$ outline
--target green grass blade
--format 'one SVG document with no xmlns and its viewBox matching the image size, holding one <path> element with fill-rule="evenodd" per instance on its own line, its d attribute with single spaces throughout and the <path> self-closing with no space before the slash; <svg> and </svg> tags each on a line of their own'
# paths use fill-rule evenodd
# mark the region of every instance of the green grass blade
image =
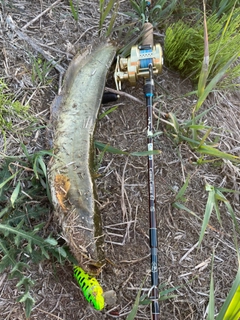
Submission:
<svg viewBox="0 0 240 320">
<path fill-rule="evenodd" d="M 233 12 L 235 7 L 236 2 L 235 2 L 232 8 L 231 13 L 230 13 L 226 23 L 224 27 L 223 31 L 221 35 L 220 41 L 218 41 L 218 46 L 216 50 L 215 49 L 215 53 L 210 65 L 209 72 L 212 70 L 213 66 L 217 56 L 218 55 L 220 50 L 219 50 L 222 44 L 224 36 L 226 32 L 229 25 L 230 21 L 232 17 Z M 224 11 L 224 7 L 226 6 L 221 5 L 220 5 Z M 226 3 L 224 4 L 226 5 Z"/>
<path fill-rule="evenodd" d="M 196 148 L 197 148 L 197 147 L 200 143 L 199 141 L 192 139 L 182 135 L 179 135 L 179 137 L 181 140 L 189 142 L 190 146 Z"/>
<path fill-rule="evenodd" d="M 169 295 L 169 293 L 173 293 L 172 292 L 177 290 L 182 287 L 180 286 L 179 286 L 163 290 L 161 290 L 167 286 L 167 283 L 162 283 L 164 284 L 160 284 L 158 288 L 159 290 L 159 301 L 162 301 L 170 299 L 177 297 L 177 295 Z M 142 305 L 149 305 L 152 301 L 149 299 L 147 294 L 145 294 L 141 296 L 139 304 Z"/>
<path fill-rule="evenodd" d="M 178 297 L 177 295 L 169 295 L 167 296 L 163 296 L 161 297 L 160 295 L 159 301 L 162 301 L 172 299 Z"/>
<path fill-rule="evenodd" d="M 179 132 L 179 124 L 175 115 L 175 114 L 170 112 L 169 115 L 169 116 L 172 121 L 172 122 L 169 123 L 173 126 L 173 127 L 176 133 L 178 134 Z"/>
<path fill-rule="evenodd" d="M 152 151 L 148 151 L 132 152 L 128 153 L 132 156 L 144 156 L 157 155 L 161 153 L 161 151 L 159 150 L 150 150 Z"/>
<path fill-rule="evenodd" d="M 112 15 L 109 25 L 106 35 L 108 37 L 110 36 L 113 31 L 113 27 L 115 23 L 117 15 L 118 9 L 118 2 L 117 5 L 115 7 L 114 13 Z"/>
<path fill-rule="evenodd" d="M 132 309 L 128 316 L 127 316 L 126 320 L 134 320 L 136 316 L 140 300 L 141 291 L 144 283 L 146 279 L 147 278 L 145 278 L 141 285 L 136 298 Z"/>
<path fill-rule="evenodd" d="M 36 160 L 41 168 L 43 172 L 45 177 L 47 177 L 47 169 L 44 161 L 43 160 L 42 156 L 38 156 L 36 159 Z"/>
<path fill-rule="evenodd" d="M 175 291 L 181 287 L 179 285 L 178 287 L 174 287 L 172 288 L 166 289 L 160 292 L 160 299 L 158 300 L 162 301 L 161 296 L 163 299 L 164 295 L 166 299 L 170 298 L 170 296 L 168 296 L 168 294 L 174 291 Z M 175 296 L 177 296 L 176 294 Z"/>
<path fill-rule="evenodd" d="M 13 208 L 14 208 L 14 204 L 18 197 L 20 189 L 21 186 L 20 181 L 19 181 L 16 186 L 10 198 L 11 203 Z"/>
<path fill-rule="evenodd" d="M 178 202 L 174 202 L 173 205 L 173 207 L 177 208 L 181 210 L 183 210 L 191 214 L 196 218 L 200 220 L 203 220 L 198 216 L 191 210 L 184 205 Z"/>
<path fill-rule="evenodd" d="M 209 53 L 208 34 L 207 28 L 206 13 L 206 5 L 205 1 L 203 1 L 204 15 L 204 55 L 201 72 L 200 73 L 198 84 L 198 97 L 199 97 L 203 94 L 207 81 L 208 76 L 209 60 Z"/>
<path fill-rule="evenodd" d="M 238 320 L 240 316 L 240 305 L 239 307 L 240 299 L 240 266 L 239 266 L 237 274 L 230 291 L 218 315 L 215 320 Z"/>
<path fill-rule="evenodd" d="M 190 176 L 188 174 L 188 176 L 185 182 L 175 197 L 176 202 L 177 200 L 181 200 L 181 199 L 184 195 L 189 183 Z"/>
<path fill-rule="evenodd" d="M 21 143 L 21 147 L 24 153 L 28 160 L 29 160 L 31 156 L 30 155 L 26 147 L 23 143 Z"/>
<path fill-rule="evenodd" d="M 203 239 L 205 231 L 207 227 L 214 205 L 215 201 L 215 191 L 214 187 L 208 184 L 206 186 L 206 191 L 209 191 L 208 198 L 205 210 L 204 217 L 203 221 L 199 238 L 199 243 L 198 247 L 199 247 Z"/>
<path fill-rule="evenodd" d="M 103 15 L 104 10 L 104 6 L 105 0 L 99 0 L 99 9 L 100 13 L 99 24 L 99 30 L 103 29 L 102 28 L 103 22 L 104 22 L 102 17 Z"/>
<path fill-rule="evenodd" d="M 210 290 L 209 300 L 208 311 L 208 315 L 207 320 L 213 320 L 214 318 L 215 301 L 214 296 L 214 287 L 213 270 L 214 254 L 214 252 L 212 256 L 211 269 L 211 273 Z"/>
<path fill-rule="evenodd" d="M 240 191 L 235 190 L 226 188 L 218 188 L 219 191 L 224 192 L 235 193 L 239 194 L 240 192 Z"/>
<path fill-rule="evenodd" d="M 217 218 L 221 226 L 222 226 L 222 224 L 219 208 L 218 203 L 219 202 L 215 201 L 214 205 L 215 213 L 216 211 Z"/>
<path fill-rule="evenodd" d="M 94 143 L 95 147 L 99 149 L 100 151 L 109 152 L 115 154 L 121 154 L 135 156 L 143 156 L 156 155 L 161 153 L 161 151 L 159 150 L 144 151 L 136 152 L 129 152 L 123 151 L 114 147 L 111 146 L 107 144 L 102 143 L 98 141 L 95 141 Z"/>
<path fill-rule="evenodd" d="M 224 202 L 232 218 L 234 224 L 237 231 L 240 232 L 238 223 L 232 207 L 230 203 L 228 202 L 230 201 L 226 201 Z"/>
<path fill-rule="evenodd" d="M 190 129 L 203 130 L 212 129 L 212 127 L 207 126 L 199 124 L 194 124 L 196 125 L 191 125 L 187 127 Z M 195 119 L 196 121 L 196 118 Z"/>
<path fill-rule="evenodd" d="M 203 103 L 206 99 L 209 94 L 216 86 L 219 81 L 223 78 L 226 73 L 226 72 L 228 69 L 238 57 L 239 56 L 239 52 L 237 52 L 224 66 L 219 72 L 210 82 L 204 90 L 197 102 L 195 108 L 195 112 L 197 112 L 199 110 Z"/>
<path fill-rule="evenodd" d="M 102 119 L 107 115 L 111 113 L 117 109 L 118 107 L 119 106 L 115 106 L 107 110 L 100 115 L 99 115 L 98 119 L 101 120 Z"/>
<path fill-rule="evenodd" d="M 110 146 L 110 145 L 102 143 L 98 141 L 94 141 L 94 143 L 95 147 L 99 149 L 101 151 L 107 151 L 114 154 L 123 154 L 128 155 L 128 152 L 125 152 L 121 150 Z"/>
<path fill-rule="evenodd" d="M 35 175 L 38 180 L 39 178 L 39 174 L 38 176 L 39 169 L 37 159 L 37 157 L 36 157 L 33 164 L 33 170 Z"/>
<path fill-rule="evenodd" d="M 4 185 L 8 183 L 10 181 L 17 175 L 19 171 L 18 171 L 12 175 L 0 184 L 0 189 L 4 187 Z"/>
<path fill-rule="evenodd" d="M 195 121 L 200 121 L 200 119 L 204 117 L 207 113 L 213 109 L 213 108 L 214 107 L 210 108 L 195 116 Z M 185 125 L 185 127 L 189 127 L 189 126 L 193 125 L 193 123 L 192 119 L 184 123 Z"/>
<path fill-rule="evenodd" d="M 229 160 L 235 162 L 240 162 L 240 157 L 229 154 L 221 151 L 211 146 L 205 145 L 201 145 L 203 146 L 198 146 L 196 150 L 200 153 L 203 154 L 205 154 L 219 158 Z"/>
<path fill-rule="evenodd" d="M 209 128 L 205 134 L 204 135 L 200 142 L 199 146 L 200 148 L 203 144 L 204 146 L 204 144 L 210 133 L 212 129 L 213 128 Z"/>
<path fill-rule="evenodd" d="M 165 5 L 167 1 L 158 1 L 154 7 L 150 11 L 150 16 L 152 16 L 154 21 L 150 21 L 153 22 L 155 26 L 158 22 L 164 19 L 168 20 L 167 19 L 172 12 L 176 6 L 177 2 L 177 0 L 172 0 L 169 5 L 168 4 L 165 8 Z"/>
<path fill-rule="evenodd" d="M 100 19 L 101 27 L 102 28 L 104 22 L 107 16 L 112 8 L 114 4 L 115 0 L 110 0 L 108 3 L 106 8 L 105 11 L 102 12 L 101 21 Z"/>
<path fill-rule="evenodd" d="M 141 14 L 141 11 L 140 6 L 135 2 L 137 1 L 130 0 L 130 3 L 134 11 L 136 11 L 140 18 Z"/>
<path fill-rule="evenodd" d="M 69 0 L 69 3 L 71 10 L 72 15 L 75 21 L 78 21 L 78 11 L 79 3 L 77 0 L 77 9 L 74 7 L 73 2 L 72 0 Z"/>
</svg>

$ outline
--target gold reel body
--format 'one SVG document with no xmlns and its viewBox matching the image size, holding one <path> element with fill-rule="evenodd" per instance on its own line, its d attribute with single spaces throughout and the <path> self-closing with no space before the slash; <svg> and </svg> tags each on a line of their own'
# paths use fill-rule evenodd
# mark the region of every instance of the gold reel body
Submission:
<svg viewBox="0 0 240 320">
<path fill-rule="evenodd" d="M 149 45 L 137 46 L 132 46 L 130 56 L 127 58 L 121 58 L 118 56 L 114 75 L 116 86 L 118 90 L 121 90 L 121 82 L 127 80 L 129 81 L 132 86 L 135 86 L 137 81 L 139 77 L 147 78 L 149 75 L 149 70 L 148 66 L 151 62 L 153 66 L 153 74 L 157 74 L 161 73 L 162 69 L 163 60 L 161 44 L 157 44 L 153 46 Z"/>
</svg>

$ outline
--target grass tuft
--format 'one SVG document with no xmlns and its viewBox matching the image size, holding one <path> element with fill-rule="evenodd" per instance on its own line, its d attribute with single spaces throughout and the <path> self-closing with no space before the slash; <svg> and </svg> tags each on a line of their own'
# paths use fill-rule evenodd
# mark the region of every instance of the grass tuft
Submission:
<svg viewBox="0 0 240 320">
<path fill-rule="evenodd" d="M 45 226 L 50 218 L 46 216 L 49 211 L 49 189 L 46 168 L 44 158 L 52 153 L 45 151 L 40 151 L 30 155 L 22 145 L 25 155 L 17 157 L 4 157 L 1 162 L 0 181 L 0 253 L 2 257 L 0 263 L 0 273 L 8 269 L 10 278 L 16 278 L 18 281 L 16 286 L 21 293 L 17 301 L 24 303 L 26 316 L 28 319 L 35 301 L 31 294 L 31 289 L 35 285 L 30 275 L 30 265 L 33 263 L 38 263 L 46 259 L 53 257 L 61 263 L 67 259 L 68 255 L 64 246 L 59 246 L 57 240 L 45 230 Z"/>
<path fill-rule="evenodd" d="M 7 85 L 3 79 L 0 79 L 0 131 L 3 135 L 6 131 L 11 131 L 13 130 L 13 126 L 19 122 L 26 119 L 27 117 L 29 120 L 29 106 L 25 106 L 23 105 L 18 101 L 14 101 L 13 95 L 9 93 L 9 90 Z"/>
<path fill-rule="evenodd" d="M 240 12 L 240 8 L 236 8 L 228 15 L 224 15 L 219 19 L 217 14 L 212 14 L 207 18 L 208 40 L 208 49 L 204 43 L 204 38 L 206 44 L 206 35 L 202 20 L 191 25 L 181 21 L 168 27 L 166 31 L 165 44 L 165 62 L 167 66 L 179 70 L 183 77 L 189 77 L 193 82 L 197 83 L 201 74 L 202 64 L 202 59 L 204 56 L 204 49 L 205 51 L 205 56 L 207 59 L 206 50 L 207 48 L 209 52 L 209 59 L 208 82 L 209 83 L 222 71 L 225 66 L 227 67 L 222 76 L 218 81 L 218 87 L 225 88 L 231 87 L 233 83 L 240 75 L 240 64 L 234 64 L 240 55 L 240 49 L 239 45 L 240 41 L 240 32 L 239 34 L 240 22 L 239 18 Z"/>
<path fill-rule="evenodd" d="M 47 61 L 39 56 L 37 57 L 32 56 L 34 55 L 30 55 L 30 58 L 32 66 L 32 73 L 31 77 L 32 83 L 36 85 L 38 84 L 45 85 L 49 85 L 52 81 L 52 80 L 49 76 L 49 74 L 54 67 L 52 63 L 53 62 L 52 60 L 48 61 Z"/>
<path fill-rule="evenodd" d="M 112 13 L 109 24 L 108 22 L 107 24 L 109 26 L 107 27 L 107 31 L 105 31 L 105 35 L 108 37 L 110 36 L 113 31 L 113 27 L 117 16 L 119 5 L 119 1 L 110 0 L 107 4 L 105 0 L 100 0 L 99 3 L 100 14 L 99 23 L 99 35 L 103 35 L 104 33 L 104 31 L 106 28 L 104 25 L 109 14 Z"/>
<path fill-rule="evenodd" d="M 239 253 L 238 254 L 238 270 L 236 276 L 234 280 L 231 288 L 218 314 L 216 317 L 216 320 L 238 320 L 240 317 L 240 310 L 239 306 L 240 296 L 240 260 Z M 211 273 L 210 290 L 209 298 L 208 315 L 207 320 L 211 320 L 214 319 L 215 309 L 214 310 L 215 301 L 214 294 L 213 267 L 213 260 L 214 254 L 213 252 L 212 263 Z M 235 238 L 236 251 L 239 252 L 239 251 L 239 247 L 237 246 L 236 235 Z"/>
</svg>

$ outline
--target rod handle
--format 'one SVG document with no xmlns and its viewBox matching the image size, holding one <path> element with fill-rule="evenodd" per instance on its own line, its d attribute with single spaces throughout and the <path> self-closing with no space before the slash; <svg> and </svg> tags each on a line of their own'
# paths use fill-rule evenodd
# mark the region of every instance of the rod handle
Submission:
<svg viewBox="0 0 240 320">
<path fill-rule="evenodd" d="M 142 44 L 145 45 L 149 45 L 153 46 L 153 25 L 151 23 L 147 22 L 146 22 L 143 27 L 143 33 Z"/>
</svg>

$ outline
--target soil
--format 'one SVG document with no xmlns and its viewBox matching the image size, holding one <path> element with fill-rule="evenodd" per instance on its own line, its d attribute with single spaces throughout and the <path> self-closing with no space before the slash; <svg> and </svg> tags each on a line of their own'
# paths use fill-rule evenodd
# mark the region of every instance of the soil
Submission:
<svg viewBox="0 0 240 320">
<path fill-rule="evenodd" d="M 178 74 L 164 67 L 161 75 L 155 77 L 155 113 L 154 126 L 156 135 L 154 139 L 154 149 L 162 151 L 159 155 L 154 156 L 155 166 L 156 210 L 158 229 L 158 247 L 159 281 L 163 286 L 161 290 L 176 288 L 173 293 L 177 296 L 160 302 L 161 320 L 172 319 L 204 319 L 208 305 L 211 269 L 211 259 L 214 251 L 214 275 L 216 314 L 228 293 L 235 277 L 238 265 L 232 230 L 232 221 L 223 202 L 220 206 L 222 227 L 213 213 L 200 248 L 197 247 L 208 194 L 205 189 L 206 182 L 212 186 L 239 190 L 240 168 L 224 159 L 219 166 L 209 162 L 197 165 L 196 161 L 201 157 L 185 143 L 175 144 L 166 123 L 167 115 L 171 112 L 175 114 L 180 123 L 189 118 L 196 99 L 195 95 L 186 95 L 194 89 L 189 81 L 181 78 Z M 125 319 L 132 308 L 140 287 L 143 285 L 144 292 L 148 293 L 150 286 L 150 275 L 147 158 L 106 153 L 101 160 L 100 150 L 95 150 L 99 176 L 96 180 L 97 191 L 105 238 L 106 264 L 98 278 L 104 290 L 115 290 L 117 297 L 117 304 L 106 308 L 100 312 L 95 310 L 87 303 L 72 276 L 72 265 L 68 263 L 62 265 L 52 261 L 42 262 L 38 265 L 31 265 L 31 274 L 35 281 L 32 294 L 36 302 L 30 320 L 51 319 L 67 320 L 84 319 Z M 98 1 L 81 1 L 79 5 L 79 21 L 74 21 L 68 1 L 60 1 L 34 22 L 25 27 L 27 23 L 53 4 L 51 0 L 22 1 L 2 1 L 0 8 L 0 40 L 1 46 L 0 77 L 5 79 L 11 90 L 21 102 L 30 104 L 34 114 L 38 116 L 41 124 L 48 125 L 50 117 L 50 106 L 59 89 L 59 73 L 53 68 L 48 75 L 49 81 L 33 83 L 31 55 L 39 58 L 39 53 L 9 27 L 6 21 L 9 14 L 19 30 L 37 42 L 37 46 L 45 51 L 66 70 L 73 56 L 85 47 L 93 44 L 98 37 L 99 5 Z M 116 104 L 118 108 L 97 122 L 95 139 L 119 149 L 130 152 L 146 150 L 146 110 L 143 92 L 143 81 L 139 80 L 136 87 L 132 88 L 127 83 L 123 83 L 123 91 L 141 100 L 142 105 L 122 95 L 117 103 L 101 107 L 100 114 Z M 220 150 L 239 155 L 240 110 L 239 96 L 237 92 L 227 93 L 215 92 L 210 95 L 202 110 L 213 107 L 204 120 L 206 124 L 213 127 L 212 142 L 217 137 Z M 22 304 L 16 302 L 19 293 L 15 286 L 17 281 L 7 278 L 7 273 L 1 273 L 0 278 L 1 287 L 0 296 L 0 320 L 25 320 L 25 314 Z M 49 148 L 47 129 L 44 128 L 35 133 L 35 140 L 25 141 L 29 150 L 33 151 Z M 188 177 L 190 177 L 184 204 L 194 215 L 173 206 L 177 193 Z M 240 218 L 238 195 L 228 193 L 227 198 L 233 207 L 238 223 Z M 139 307 L 136 319 L 150 319 L 150 307 L 144 305 Z M 163 44 L 163 30 L 155 30 L 155 41 Z M 129 1 L 120 1 L 119 12 L 126 12 L 129 8 Z M 107 86 L 115 89 L 112 70 L 107 78 Z M 13 148 L 12 143 L 5 152 L 12 155 L 17 153 L 18 147 Z M 122 24 L 127 18 L 123 15 L 119 14 L 117 23 Z M 52 229 L 59 231 L 56 222 L 52 222 Z"/>
</svg>

